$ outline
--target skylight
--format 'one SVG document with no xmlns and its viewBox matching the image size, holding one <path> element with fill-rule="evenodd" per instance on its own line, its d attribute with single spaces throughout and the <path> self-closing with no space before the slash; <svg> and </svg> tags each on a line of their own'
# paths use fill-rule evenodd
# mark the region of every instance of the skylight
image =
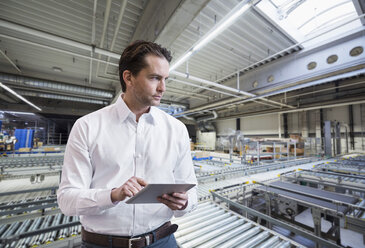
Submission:
<svg viewBox="0 0 365 248">
<path fill-rule="evenodd" d="M 358 28 L 362 26 L 359 19 L 354 20 L 358 15 L 353 4 L 352 0 L 271 0 L 267 1 L 262 1 L 258 4 L 258 8 L 262 11 L 292 37 L 298 42 L 302 42 L 308 40 L 312 41 L 303 43 L 304 48 L 314 43 L 312 39 L 313 37 L 317 37 L 315 43 L 335 37 Z"/>
</svg>

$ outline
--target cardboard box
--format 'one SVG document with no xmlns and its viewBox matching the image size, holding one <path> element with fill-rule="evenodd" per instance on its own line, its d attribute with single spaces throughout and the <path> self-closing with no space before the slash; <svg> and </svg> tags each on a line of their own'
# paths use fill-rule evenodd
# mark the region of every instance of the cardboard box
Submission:
<svg viewBox="0 0 365 248">
<path fill-rule="evenodd" d="M 210 156 L 210 153 L 205 151 L 201 151 L 203 152 L 196 152 L 195 155 L 196 158 L 205 158 Z"/>
<path fill-rule="evenodd" d="M 44 151 L 47 152 L 61 151 L 60 150 L 60 148 L 58 147 L 44 147 Z"/>
<path fill-rule="evenodd" d="M 299 156 L 304 155 L 304 148 L 297 148 L 296 151 L 296 155 Z M 290 153 L 294 154 L 294 148 L 290 148 Z"/>
<path fill-rule="evenodd" d="M 291 142 L 302 142 L 303 141 L 301 135 L 291 134 L 290 133 L 290 138 Z"/>
<path fill-rule="evenodd" d="M 19 148 L 19 150 L 17 151 L 22 152 L 30 152 L 31 150 L 31 148 Z"/>
<path fill-rule="evenodd" d="M 193 150 L 195 149 L 195 144 L 192 142 L 190 142 L 190 149 Z"/>
</svg>

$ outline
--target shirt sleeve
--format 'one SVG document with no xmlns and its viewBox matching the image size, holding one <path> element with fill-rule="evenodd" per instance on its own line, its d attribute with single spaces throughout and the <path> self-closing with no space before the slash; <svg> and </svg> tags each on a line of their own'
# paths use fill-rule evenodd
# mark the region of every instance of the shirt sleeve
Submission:
<svg viewBox="0 0 365 248">
<path fill-rule="evenodd" d="M 97 215 L 102 214 L 104 210 L 115 206 L 111 200 L 111 189 L 90 189 L 93 172 L 92 164 L 90 159 L 88 138 L 87 131 L 87 126 L 85 122 L 78 120 L 74 125 L 71 131 L 66 147 L 61 180 L 57 194 L 58 204 L 62 212 L 66 215 Z"/>
<path fill-rule="evenodd" d="M 180 217 L 194 210 L 197 206 L 197 180 L 195 174 L 194 167 L 192 161 L 189 138 L 187 130 L 184 125 L 183 134 L 179 137 L 183 137 L 181 140 L 178 163 L 175 168 L 174 174 L 175 176 L 175 183 L 185 183 L 196 184 L 196 186 L 191 189 L 187 192 L 188 194 L 188 204 L 186 208 L 182 210 L 174 210 L 174 217 Z"/>
</svg>

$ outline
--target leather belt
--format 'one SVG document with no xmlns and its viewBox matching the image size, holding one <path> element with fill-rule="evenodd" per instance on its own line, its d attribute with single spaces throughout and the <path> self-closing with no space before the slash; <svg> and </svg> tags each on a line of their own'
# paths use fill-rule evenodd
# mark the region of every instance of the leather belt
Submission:
<svg viewBox="0 0 365 248">
<path fill-rule="evenodd" d="M 89 232 L 82 228 L 82 240 L 85 242 L 101 246 L 109 247 L 111 242 L 112 247 L 125 248 L 139 248 L 147 246 L 157 241 L 158 240 L 163 238 L 176 232 L 178 225 L 174 224 L 171 224 L 171 222 L 166 222 L 165 224 L 158 228 L 154 231 L 144 234 L 133 237 L 126 237 L 107 235 Z M 155 240 L 152 232 L 156 232 L 156 238 Z"/>
</svg>

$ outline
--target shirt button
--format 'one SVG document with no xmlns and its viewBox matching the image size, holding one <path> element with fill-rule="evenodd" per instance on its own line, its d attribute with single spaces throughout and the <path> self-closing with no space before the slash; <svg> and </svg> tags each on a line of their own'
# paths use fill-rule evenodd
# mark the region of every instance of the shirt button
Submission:
<svg viewBox="0 0 365 248">
<path fill-rule="evenodd" d="M 141 158 L 143 156 L 141 154 L 137 154 L 136 156 L 137 158 Z"/>
</svg>

